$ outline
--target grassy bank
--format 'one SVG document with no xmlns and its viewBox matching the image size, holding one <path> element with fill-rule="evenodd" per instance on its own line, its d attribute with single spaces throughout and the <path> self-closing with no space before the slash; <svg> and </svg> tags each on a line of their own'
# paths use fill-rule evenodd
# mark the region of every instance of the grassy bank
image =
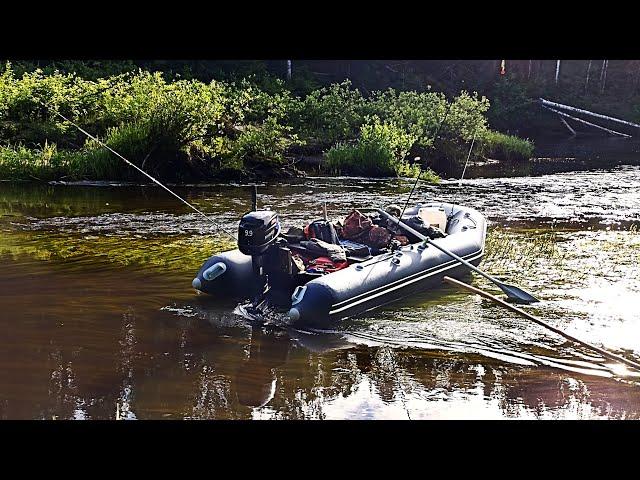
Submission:
<svg viewBox="0 0 640 480">
<path fill-rule="evenodd" d="M 525 140 L 491 131 L 487 126 L 486 113 L 490 103 L 486 98 L 463 92 L 451 100 L 438 93 L 397 92 L 392 89 L 364 96 L 347 81 L 316 90 L 303 97 L 293 94 L 282 81 L 276 79 L 267 86 L 260 87 L 249 78 L 232 82 L 167 79 L 160 73 L 142 71 L 89 80 L 73 74 L 26 72 L 18 77 L 7 64 L 0 75 L 0 179 L 33 180 L 92 180 L 139 179 L 139 173 L 52 112 L 59 111 L 152 175 L 176 181 L 228 177 L 241 178 L 296 174 L 295 164 L 303 152 L 326 155 L 325 172 L 376 176 L 415 175 L 419 167 L 410 160 L 417 156 L 431 160 L 443 157 L 454 163 L 464 162 L 469 143 L 475 134 L 477 146 L 474 155 L 515 161 L 530 158 L 533 146 Z M 434 145 L 433 135 L 447 110 L 447 118 Z"/>
</svg>

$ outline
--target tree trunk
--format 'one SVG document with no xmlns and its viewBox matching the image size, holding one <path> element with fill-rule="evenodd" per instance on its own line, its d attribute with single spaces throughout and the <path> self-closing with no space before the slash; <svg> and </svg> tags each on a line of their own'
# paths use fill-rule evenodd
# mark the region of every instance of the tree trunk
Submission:
<svg viewBox="0 0 640 480">
<path fill-rule="evenodd" d="M 612 130 L 595 124 L 560 111 L 549 107 L 543 107 L 560 115 L 569 118 L 576 121 L 596 128 L 605 131 L 614 135 L 629 138 L 632 136 L 630 135 Z"/>
<path fill-rule="evenodd" d="M 539 101 L 543 107 L 552 108 L 557 108 L 583 114 L 594 117 L 603 119 L 609 121 L 611 121 L 640 129 L 640 124 L 638 124 L 617 118 L 597 113 L 563 104 L 553 102 L 540 98 Z"/>
<path fill-rule="evenodd" d="M 542 73 L 543 67 L 543 61 L 541 60 L 539 60 L 536 74 L 536 78 L 539 78 L 541 73 Z"/>
</svg>

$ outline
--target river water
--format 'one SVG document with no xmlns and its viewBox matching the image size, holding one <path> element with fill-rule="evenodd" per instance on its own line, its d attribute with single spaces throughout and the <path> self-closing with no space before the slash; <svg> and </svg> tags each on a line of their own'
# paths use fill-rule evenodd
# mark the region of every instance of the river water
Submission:
<svg viewBox="0 0 640 480">
<path fill-rule="evenodd" d="M 0 418 L 73 419 L 261 419 L 582 418 L 640 418 L 640 376 L 482 299 L 447 286 L 319 332 L 252 326 L 233 313 L 235 302 L 217 302 L 192 290 L 190 281 L 205 258 L 232 245 L 215 227 L 157 187 L 138 185 L 40 185 L 0 183 L 0 321 L 4 342 L 0 352 Z M 480 267 L 535 294 L 542 302 L 524 308 L 566 332 L 640 362 L 640 166 L 616 166 L 605 169 L 514 178 L 483 178 L 418 187 L 416 199 L 461 202 L 481 210 L 490 220 L 486 256 Z M 330 217 L 344 216 L 352 206 L 403 202 L 413 182 L 399 179 L 312 178 L 261 185 L 259 202 L 278 211 L 285 225 L 300 225 L 320 216 L 322 203 L 327 202 Z M 175 188 L 231 232 L 251 203 L 247 185 L 213 185 Z M 491 291 L 496 289 L 474 274 L 470 282 Z"/>
</svg>

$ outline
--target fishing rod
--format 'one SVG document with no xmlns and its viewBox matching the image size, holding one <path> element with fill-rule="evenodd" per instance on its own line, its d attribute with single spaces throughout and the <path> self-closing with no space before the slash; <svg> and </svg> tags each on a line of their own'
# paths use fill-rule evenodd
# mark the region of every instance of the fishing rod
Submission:
<svg viewBox="0 0 640 480">
<path fill-rule="evenodd" d="M 453 102 L 449 103 L 446 111 L 442 119 L 439 124 L 433 137 L 433 141 L 430 147 L 433 149 L 439 133 L 448 115 L 453 104 Z M 424 164 L 420 163 L 420 168 L 419 173 L 414 184 L 412 188 L 409 196 L 406 201 L 399 218 L 402 218 L 417 185 L 423 170 L 423 165 Z"/>
<path fill-rule="evenodd" d="M 466 170 L 474 144 L 477 132 L 477 129 L 475 129 L 471 144 L 465 164 L 463 170 L 461 177 L 459 181 L 459 186 L 461 186 Z"/>
<path fill-rule="evenodd" d="M 189 207 L 195 211 L 235 241 L 237 240 L 236 237 L 224 229 L 208 216 L 183 198 L 178 195 L 166 186 L 149 174 L 131 162 L 116 151 L 63 115 L 56 110 L 50 108 L 42 102 L 38 102 L 44 106 L 64 120 L 71 124 L 88 137 L 95 141 L 100 145 L 108 150 L 124 161 L 129 165 L 141 173 L 168 192 Z"/>
<path fill-rule="evenodd" d="M 465 164 L 460 180 L 458 182 L 458 186 L 462 186 L 462 182 L 467 166 L 474 144 L 477 133 L 477 127 L 475 131 L 474 129 L 474 133 L 471 144 Z M 451 213 L 450 217 L 454 215 L 455 203 L 455 201 L 452 205 Z"/>
</svg>

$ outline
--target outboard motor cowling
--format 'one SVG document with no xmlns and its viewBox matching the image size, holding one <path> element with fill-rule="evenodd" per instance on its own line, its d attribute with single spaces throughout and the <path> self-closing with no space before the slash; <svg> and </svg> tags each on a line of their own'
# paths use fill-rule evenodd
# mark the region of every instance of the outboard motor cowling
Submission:
<svg viewBox="0 0 640 480">
<path fill-rule="evenodd" d="M 276 213 L 269 210 L 261 210 L 247 213 L 240 220 L 238 236 L 238 247 L 241 252 L 247 255 L 254 256 L 259 256 L 265 254 L 270 246 L 274 243 L 280 232 L 280 223 Z"/>
</svg>

